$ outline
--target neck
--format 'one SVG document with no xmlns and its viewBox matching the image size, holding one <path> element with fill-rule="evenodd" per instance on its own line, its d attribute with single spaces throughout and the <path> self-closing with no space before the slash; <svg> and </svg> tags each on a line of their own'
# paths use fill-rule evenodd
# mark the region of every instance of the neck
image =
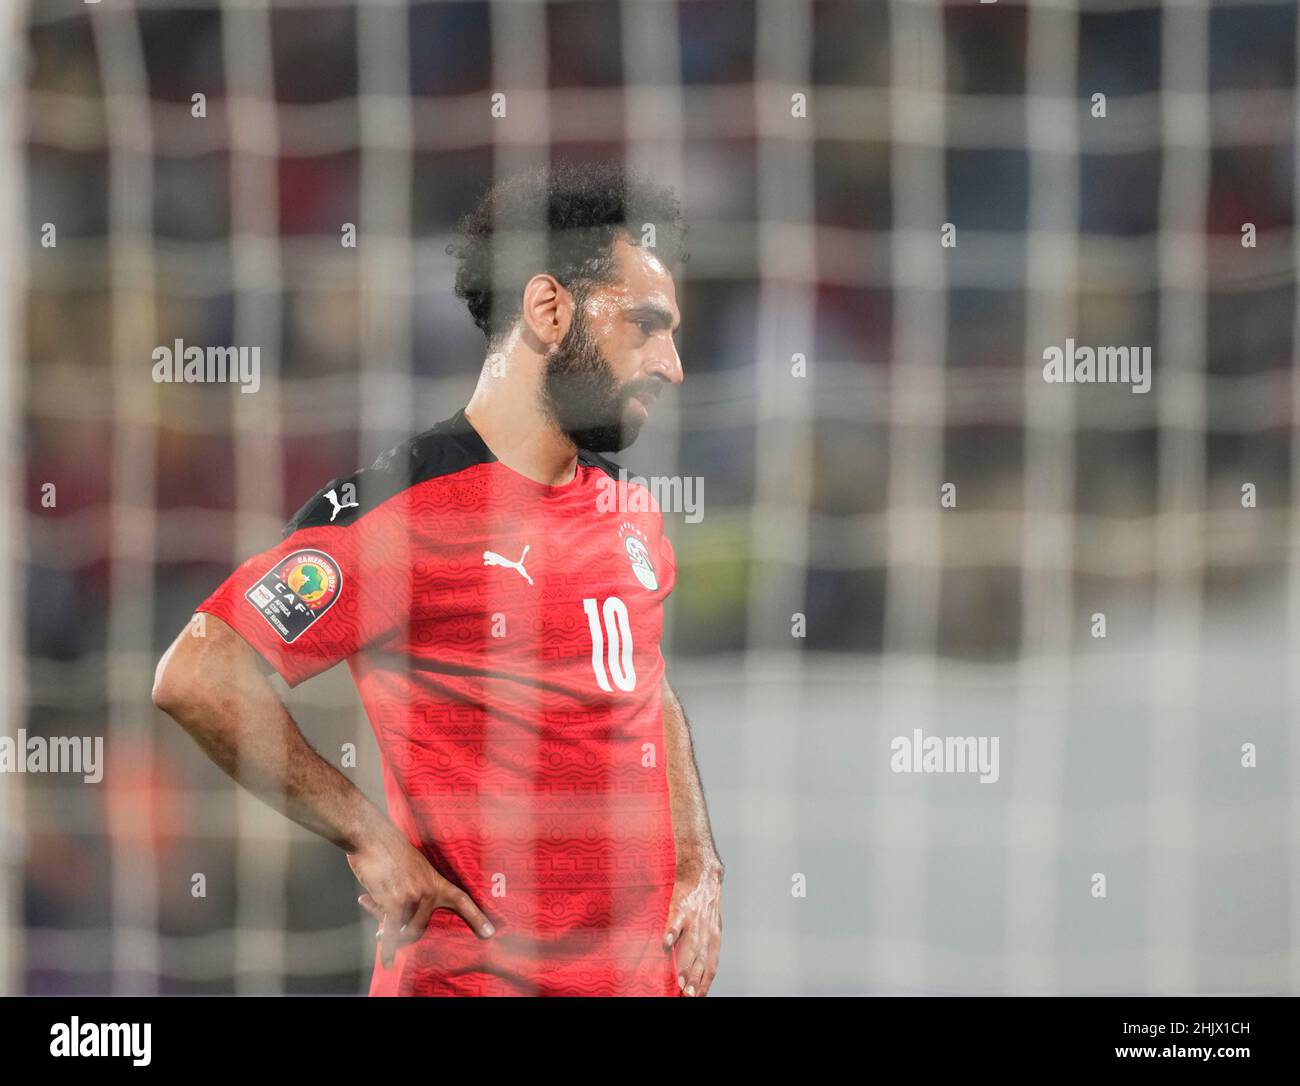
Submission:
<svg viewBox="0 0 1300 1086">
<path fill-rule="evenodd" d="M 541 383 L 545 360 L 514 335 L 486 360 L 475 390 L 465 410 L 466 417 L 494 456 L 511 470 L 545 485 L 563 485 L 575 478 L 577 450 L 567 436 L 558 430 L 544 408 L 541 395 Z"/>
</svg>

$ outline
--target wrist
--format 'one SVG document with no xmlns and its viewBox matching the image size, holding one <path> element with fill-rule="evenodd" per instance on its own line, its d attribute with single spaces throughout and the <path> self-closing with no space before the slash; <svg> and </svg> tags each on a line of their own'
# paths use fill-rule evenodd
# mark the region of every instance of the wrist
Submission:
<svg viewBox="0 0 1300 1086">
<path fill-rule="evenodd" d="M 679 849 L 676 871 L 679 878 L 693 877 L 698 878 L 711 877 L 721 882 L 726 870 L 717 854 L 711 849 Z"/>
<path fill-rule="evenodd" d="M 407 843 L 400 830 L 375 807 L 367 802 L 366 808 L 359 813 L 355 824 L 351 826 L 342 847 L 348 854 L 359 854 L 379 848 L 391 849 L 396 842 L 394 838 L 400 838 L 403 843 Z"/>
</svg>

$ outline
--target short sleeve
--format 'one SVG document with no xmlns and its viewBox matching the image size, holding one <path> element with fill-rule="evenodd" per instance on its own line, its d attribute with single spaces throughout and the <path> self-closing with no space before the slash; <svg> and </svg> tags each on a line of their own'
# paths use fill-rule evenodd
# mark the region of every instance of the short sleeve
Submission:
<svg viewBox="0 0 1300 1086">
<path fill-rule="evenodd" d="M 405 611 L 404 592 L 409 592 L 409 566 L 395 501 L 342 524 L 292 525 L 283 541 L 243 562 L 196 610 L 216 615 L 232 627 L 293 687 L 396 631 Z"/>
</svg>

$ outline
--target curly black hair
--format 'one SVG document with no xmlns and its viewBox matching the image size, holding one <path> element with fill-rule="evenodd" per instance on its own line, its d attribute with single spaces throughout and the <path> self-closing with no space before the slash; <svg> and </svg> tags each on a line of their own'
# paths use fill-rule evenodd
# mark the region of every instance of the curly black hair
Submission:
<svg viewBox="0 0 1300 1086">
<path fill-rule="evenodd" d="M 654 226 L 655 252 L 670 269 L 688 258 L 682 247 L 685 230 L 678 201 L 672 190 L 636 177 L 616 163 L 592 163 L 556 163 L 501 180 L 486 190 L 475 207 L 459 222 L 457 239 L 445 250 L 458 261 L 454 293 L 465 301 L 473 319 L 491 344 L 512 327 L 521 312 L 523 287 L 536 274 L 548 272 L 581 300 L 592 285 L 612 282 L 614 277 L 613 242 L 623 232 L 633 244 L 640 244 L 646 225 Z"/>
</svg>

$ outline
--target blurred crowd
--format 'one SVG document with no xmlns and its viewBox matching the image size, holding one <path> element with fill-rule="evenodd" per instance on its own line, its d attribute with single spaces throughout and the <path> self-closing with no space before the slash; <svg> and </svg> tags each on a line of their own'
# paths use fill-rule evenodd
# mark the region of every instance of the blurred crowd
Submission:
<svg viewBox="0 0 1300 1086">
<path fill-rule="evenodd" d="M 229 241 L 243 183 L 267 162 L 187 131 L 193 93 L 206 94 L 207 125 L 226 125 L 232 58 L 246 78 L 263 53 L 226 32 L 217 0 L 211 8 L 140 6 L 137 39 L 95 31 L 94 19 L 137 17 L 41 1 L 25 39 L 28 288 L 24 312 L 28 537 L 26 646 L 32 695 L 28 729 L 77 733 L 102 726 L 110 651 L 158 652 L 235 562 L 232 388 L 144 389 L 158 398 L 152 509 L 194 512 L 219 543 L 197 547 L 159 523 L 149 643 L 109 646 L 113 554 L 108 503 L 138 504 L 113 466 L 122 442 L 138 440 L 137 421 L 121 417 L 121 362 L 113 358 L 115 322 L 152 319 L 145 342 L 235 343 L 241 317 L 268 304 L 237 279 Z M 337 427 L 304 428 L 294 392 L 324 378 L 353 389 L 362 368 L 469 381 L 482 361 L 482 339 L 450 295 L 451 272 L 439 245 L 490 179 L 497 159 L 486 101 L 500 80 L 488 3 L 411 3 L 405 19 L 407 86 L 361 67 L 359 13 L 353 5 L 275 5 L 268 54 L 283 150 L 272 163 L 282 281 L 270 299 L 280 340 L 262 353 L 285 384 L 282 498 L 284 520 L 327 479 L 349 473 L 366 458 L 359 407 Z M 685 284 L 683 354 L 689 376 L 747 381 L 757 368 L 754 326 L 763 272 L 750 226 L 760 211 L 752 97 L 760 66 L 755 5 L 737 0 L 688 0 L 674 7 L 684 106 L 686 210 L 699 251 Z M 1297 9 L 1279 4 L 1213 10 L 1207 75 L 1213 103 L 1259 91 L 1248 113 L 1269 137 L 1210 147 L 1205 233 L 1234 244 L 1245 221 L 1259 229 L 1258 275 L 1241 253 L 1207 270 L 1206 371 L 1224 378 L 1289 370 L 1294 302 L 1290 277 L 1266 274 L 1291 250 L 1295 150 L 1290 140 Z M 821 138 L 812 145 L 817 225 L 864 232 L 862 246 L 888 247 L 893 215 L 887 112 L 894 71 L 888 3 L 812 0 L 812 125 L 819 88 L 860 90 L 866 139 Z M 971 147 L 951 123 L 945 166 L 946 218 L 964 231 L 996 233 L 1022 257 L 1018 272 L 948 290 L 946 367 L 955 375 L 984 374 L 1014 390 L 1026 365 L 1024 262 L 1032 147 Z M 367 358 L 366 285 L 351 253 L 337 245 L 341 222 L 364 222 L 362 183 L 367 169 L 410 170 L 409 208 L 380 208 L 386 223 L 410 223 L 409 357 Z M 1080 248 L 1112 242 L 1154 267 L 1164 160 L 1159 142 L 1118 153 L 1090 131 L 1078 159 L 1079 217 Z M 943 7 L 944 81 L 952 103 L 988 99 L 1024 123 L 1028 30 L 1024 7 L 950 3 Z M 618 22 L 626 5 L 568 1 L 543 8 L 545 76 L 568 110 L 617 108 L 635 41 Z M 1078 18 L 1077 75 L 1083 124 L 1088 91 L 1104 90 L 1116 131 L 1132 131 L 1125 103 L 1157 99 L 1171 73 L 1161 73 L 1162 14 L 1155 8 L 1089 13 Z M 883 418 L 852 422 L 819 397 L 813 376 L 811 512 L 834 521 L 887 508 Z M 27 907 L 32 924 L 55 928 L 107 923 L 104 853 L 96 836 L 58 830 L 65 796 L 32 806 L 49 844 L 30 865 Z M 748 643 L 748 550 L 684 543 L 675 648 L 695 654 L 742 651 Z M 810 649 L 869 653 L 881 648 L 885 574 L 880 553 L 803 571 Z M 873 282 L 817 285 L 815 359 L 888 371 L 905 361 L 894 356 L 895 293 L 886 275 Z M 134 58 L 103 53 L 121 41 L 139 40 L 152 126 L 148 220 L 113 238 L 109 88 L 129 87 Z M 1156 500 L 1153 428 L 1102 443 L 1080 431 L 1078 504 L 1121 515 L 1150 515 Z M 707 479 L 709 508 L 699 538 L 753 501 L 757 421 L 715 432 L 695 424 L 681 434 L 678 470 Z M 979 656 L 1017 653 L 1018 575 L 1014 567 L 980 572 L 945 605 L 939 649 Z M 1015 422 L 951 427 L 944 459 L 996 508 L 1018 509 L 1024 481 L 1024 434 Z M 1285 501 L 1290 419 L 1282 415 L 1246 433 L 1206 433 L 1208 471 L 1272 484 L 1270 502 Z M 1156 342 L 1160 290 L 1113 287 L 1084 267 L 1078 301 L 1082 340 L 1091 327 L 1128 330 L 1127 342 Z M 323 124 L 367 136 L 361 90 L 410 94 L 415 117 L 412 155 L 345 145 L 304 154 Z M 168 805 L 181 771 L 157 754 L 139 786 L 157 797 L 159 827 L 181 816 Z M 623 155 L 622 141 L 600 135 L 553 145 L 550 153 L 574 158 Z M 52 972 L 33 962 L 32 987 L 102 986 L 104 974 Z M 72 706 L 57 695 L 73 668 L 90 690 Z M 726 116 L 691 126 L 719 102 L 740 103 L 733 138 Z M 133 280 L 142 248 L 158 257 L 153 280 Z M 1130 487 L 1117 477 L 1117 465 L 1134 455 L 1144 464 Z M 466 145 L 441 145 L 444 114 Z M 40 225 L 57 224 L 58 248 L 41 246 Z M 57 483 L 57 507 L 41 506 L 41 485 Z M 465 122 L 464 101 L 478 100 L 482 120 Z M 167 921 L 184 930 L 182 893 Z M 135 282 L 153 283 L 148 299 L 134 298 Z M 460 407 L 452 401 L 413 431 Z M 112 273 L 129 279 L 110 295 Z M 329 981 L 348 991 L 354 976 Z"/>
</svg>

